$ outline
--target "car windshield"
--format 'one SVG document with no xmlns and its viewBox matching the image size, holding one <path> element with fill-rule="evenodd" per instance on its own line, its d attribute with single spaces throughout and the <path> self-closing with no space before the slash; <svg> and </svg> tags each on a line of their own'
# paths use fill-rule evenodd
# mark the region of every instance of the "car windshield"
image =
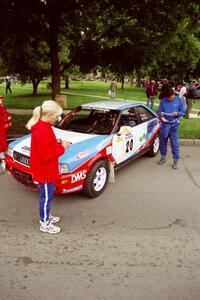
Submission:
<svg viewBox="0 0 200 300">
<path fill-rule="evenodd" d="M 115 110 L 91 108 L 87 108 L 89 109 L 79 107 L 75 110 L 74 110 L 64 117 L 62 121 L 57 125 L 57 127 L 64 130 L 68 130 L 77 132 L 93 134 L 102 134 L 107 135 L 111 133 L 113 128 L 114 128 L 117 118 L 119 114 L 119 111 Z"/>
</svg>

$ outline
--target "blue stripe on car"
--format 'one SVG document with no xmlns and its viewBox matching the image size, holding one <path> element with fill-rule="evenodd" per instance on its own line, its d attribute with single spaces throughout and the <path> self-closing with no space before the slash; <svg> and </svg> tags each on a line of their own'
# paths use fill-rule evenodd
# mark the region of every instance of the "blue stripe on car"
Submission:
<svg viewBox="0 0 200 300">
<path fill-rule="evenodd" d="M 68 164 L 68 165 L 70 172 L 74 171 L 77 168 L 83 164 L 88 160 L 93 157 L 101 151 L 108 143 L 112 138 L 112 135 L 107 136 L 103 135 L 101 136 L 96 136 L 81 142 L 79 142 L 73 145 L 74 144 L 71 145 L 59 159 L 59 163 L 62 164 Z M 78 157 L 79 154 L 84 153 L 85 151 L 85 157 L 83 154 L 83 157 Z"/>
</svg>

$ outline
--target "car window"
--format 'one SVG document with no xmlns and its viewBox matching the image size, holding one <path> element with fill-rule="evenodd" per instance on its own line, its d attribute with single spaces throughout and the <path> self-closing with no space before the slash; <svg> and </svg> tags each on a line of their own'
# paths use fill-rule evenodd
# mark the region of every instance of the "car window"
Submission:
<svg viewBox="0 0 200 300">
<path fill-rule="evenodd" d="M 133 107 L 128 109 L 127 109 L 122 112 L 120 117 L 119 124 L 120 128 L 122 126 L 129 126 L 133 127 L 139 124 L 139 122 L 137 114 L 135 107 Z"/>
<path fill-rule="evenodd" d="M 81 109 L 77 110 L 73 113 L 72 113 L 63 120 L 58 126 L 60 129 L 73 131 L 85 133 L 96 134 L 110 134 L 114 126 L 116 121 L 119 114 L 119 112 L 114 110 L 92 109 Z"/>
<path fill-rule="evenodd" d="M 155 118 L 155 115 L 149 111 L 149 110 L 142 106 L 138 106 L 136 109 L 138 113 L 138 115 L 140 119 L 141 123 L 145 122 L 154 118 Z"/>
</svg>

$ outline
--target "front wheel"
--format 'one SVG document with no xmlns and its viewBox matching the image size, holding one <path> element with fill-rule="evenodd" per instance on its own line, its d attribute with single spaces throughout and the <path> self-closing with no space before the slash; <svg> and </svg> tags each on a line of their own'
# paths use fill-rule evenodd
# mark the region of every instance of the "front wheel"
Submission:
<svg viewBox="0 0 200 300">
<path fill-rule="evenodd" d="M 105 161 L 101 159 L 101 160 L 98 161 L 93 165 L 88 173 L 84 183 L 83 191 L 85 195 L 89 197 L 94 198 L 100 195 L 104 190 L 106 186 L 108 179 L 109 170 L 106 161 Z"/>
<path fill-rule="evenodd" d="M 147 155 L 151 157 L 155 157 L 157 154 L 159 150 L 159 137 L 157 134 L 156 137 L 154 139 L 150 149 L 147 153 Z"/>
</svg>

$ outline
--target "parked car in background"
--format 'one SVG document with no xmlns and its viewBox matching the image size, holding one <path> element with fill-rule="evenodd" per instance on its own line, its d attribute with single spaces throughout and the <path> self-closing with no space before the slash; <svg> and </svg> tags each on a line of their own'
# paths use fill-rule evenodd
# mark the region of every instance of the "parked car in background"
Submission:
<svg viewBox="0 0 200 300">
<path fill-rule="evenodd" d="M 115 172 L 115 170 L 141 155 L 146 153 L 150 156 L 154 156 L 158 153 L 159 147 L 159 140 L 158 136 L 160 128 L 160 123 L 155 112 L 143 104 L 130 102 L 109 101 L 84 104 L 67 114 L 57 126 L 53 128 L 57 141 L 66 140 L 72 144 L 59 159 L 60 178 L 55 185 L 55 194 L 64 194 L 82 190 L 87 197 L 98 197 L 104 190 L 109 179 L 112 182 Z M 30 134 L 20 138 L 9 144 L 9 149 L 6 158 L 6 164 L 9 171 L 17 181 L 32 189 L 38 189 L 38 183 L 33 181 L 30 166 L 30 147 L 31 137 Z"/>
</svg>

